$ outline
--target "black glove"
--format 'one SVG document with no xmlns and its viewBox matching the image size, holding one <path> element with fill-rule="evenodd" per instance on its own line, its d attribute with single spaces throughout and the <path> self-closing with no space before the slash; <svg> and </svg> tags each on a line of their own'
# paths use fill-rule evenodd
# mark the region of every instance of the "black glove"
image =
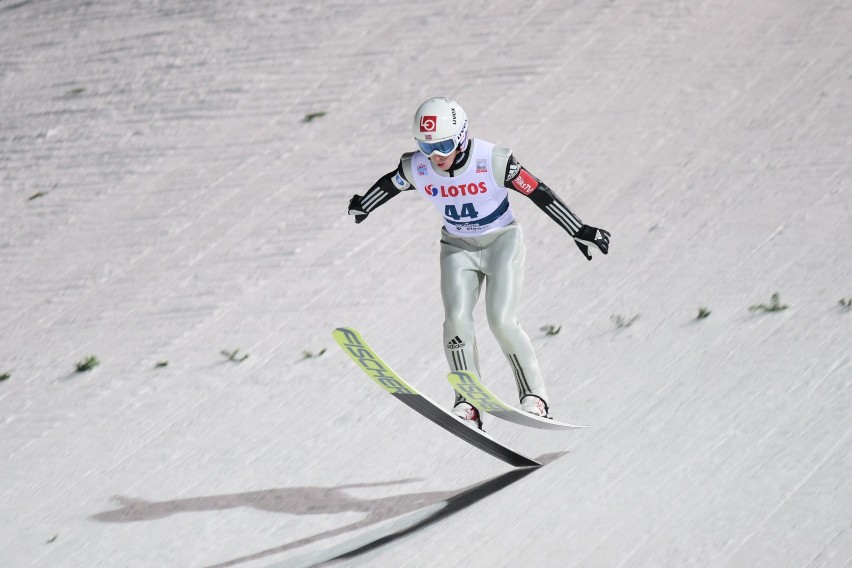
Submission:
<svg viewBox="0 0 852 568">
<path fill-rule="evenodd" d="M 586 225 L 583 225 L 580 229 L 574 236 L 575 242 L 580 250 L 588 260 L 593 260 L 589 250 L 589 245 L 594 245 L 598 247 L 603 254 L 608 254 L 610 238 L 610 233 L 604 229 L 600 229 Z"/>
<path fill-rule="evenodd" d="M 355 194 L 351 199 L 349 203 L 348 210 L 348 215 L 354 215 L 356 224 L 360 223 L 366 219 L 368 215 L 368 213 L 364 211 L 363 207 L 361 203 L 362 196 Z"/>
</svg>

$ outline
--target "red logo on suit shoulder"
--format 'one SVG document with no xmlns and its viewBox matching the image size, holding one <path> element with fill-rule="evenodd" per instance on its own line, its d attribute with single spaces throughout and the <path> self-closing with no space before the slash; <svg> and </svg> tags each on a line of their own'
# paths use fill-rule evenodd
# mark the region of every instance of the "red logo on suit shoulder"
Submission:
<svg viewBox="0 0 852 568">
<path fill-rule="evenodd" d="M 517 190 L 525 195 L 529 195 L 537 188 L 539 184 L 532 175 L 522 168 L 516 177 L 512 180 L 512 184 Z"/>
</svg>

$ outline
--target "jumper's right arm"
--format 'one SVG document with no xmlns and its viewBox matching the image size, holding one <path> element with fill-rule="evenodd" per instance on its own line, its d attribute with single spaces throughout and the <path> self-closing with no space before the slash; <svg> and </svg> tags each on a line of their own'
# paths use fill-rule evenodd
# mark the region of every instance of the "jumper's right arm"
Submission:
<svg viewBox="0 0 852 568">
<path fill-rule="evenodd" d="M 386 174 L 377 180 L 364 196 L 354 195 L 349 201 L 348 213 L 355 216 L 356 223 L 360 223 L 366 219 L 368 215 L 378 207 L 386 203 L 402 191 L 415 189 L 413 185 L 408 181 L 410 175 L 410 156 L 404 155 L 396 169 Z"/>
</svg>

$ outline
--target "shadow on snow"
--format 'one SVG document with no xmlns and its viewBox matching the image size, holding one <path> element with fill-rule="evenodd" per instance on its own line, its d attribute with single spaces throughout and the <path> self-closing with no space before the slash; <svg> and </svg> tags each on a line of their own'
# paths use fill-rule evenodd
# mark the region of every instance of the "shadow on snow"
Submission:
<svg viewBox="0 0 852 568">
<path fill-rule="evenodd" d="M 380 534 L 371 540 L 351 545 L 349 549 L 317 562 L 323 564 L 354 557 L 368 552 L 433 524 L 509 486 L 535 471 L 536 467 L 512 469 L 508 472 L 461 490 L 415 493 L 368 499 L 359 498 L 345 493 L 347 489 L 387 486 L 414 482 L 418 479 L 404 479 L 399 481 L 352 484 L 333 487 L 310 487 L 282 488 L 242 493 L 153 502 L 117 496 L 113 499 L 121 504 L 122 508 L 96 514 L 92 518 L 100 522 L 119 523 L 149 521 L 180 513 L 223 510 L 240 507 L 251 507 L 265 511 L 302 515 L 360 512 L 367 513 L 364 518 L 356 522 L 209 567 L 222 568 L 260 559 L 300 548 L 310 544 L 423 510 L 427 514 L 403 529 L 388 526 L 386 534 Z M 542 455 L 538 460 L 544 465 L 562 456 L 565 452 Z"/>
</svg>

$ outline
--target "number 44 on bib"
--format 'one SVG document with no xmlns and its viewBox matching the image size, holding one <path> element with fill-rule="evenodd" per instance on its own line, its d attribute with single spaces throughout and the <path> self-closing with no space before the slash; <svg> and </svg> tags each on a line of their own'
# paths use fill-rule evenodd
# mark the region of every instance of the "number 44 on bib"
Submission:
<svg viewBox="0 0 852 568">
<path fill-rule="evenodd" d="M 479 214 L 475 208 L 473 203 L 464 203 L 461 208 L 461 212 L 459 212 L 455 205 L 449 204 L 445 206 L 445 217 L 458 221 L 464 218 L 467 218 L 472 220 L 478 218 Z"/>
</svg>

